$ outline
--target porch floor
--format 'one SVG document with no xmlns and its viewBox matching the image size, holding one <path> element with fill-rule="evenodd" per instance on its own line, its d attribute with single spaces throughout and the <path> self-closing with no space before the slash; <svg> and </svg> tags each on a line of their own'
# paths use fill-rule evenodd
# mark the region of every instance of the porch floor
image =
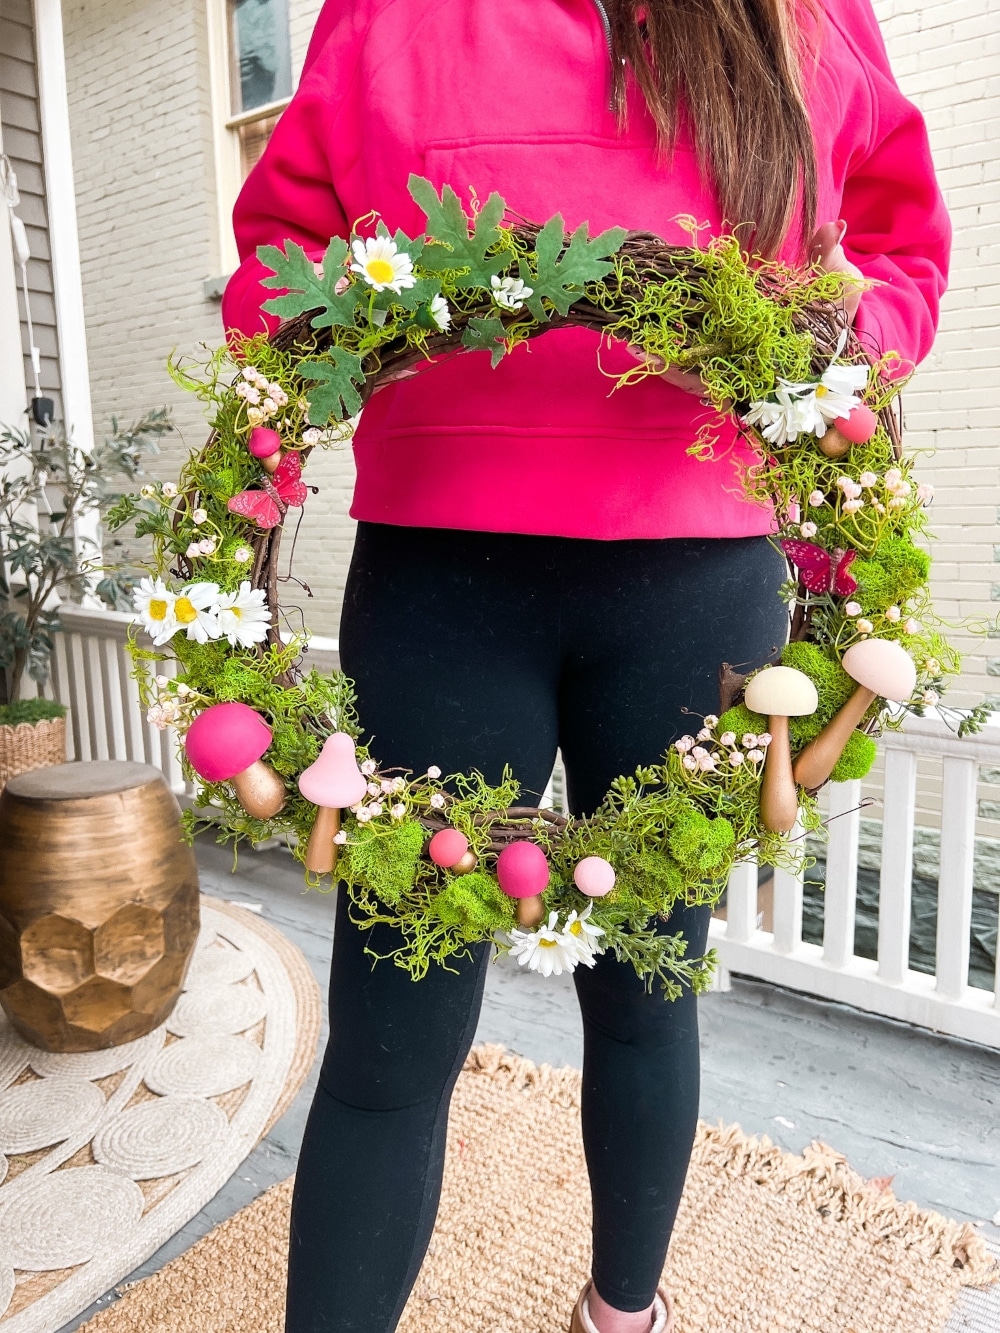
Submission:
<svg viewBox="0 0 1000 1333">
<path fill-rule="evenodd" d="M 1000 1209 L 1000 1055 L 989 1050 L 755 982 L 734 978 L 731 992 L 706 995 L 701 1004 L 703 1067 L 701 1114 L 708 1121 L 738 1122 L 746 1132 L 763 1133 L 793 1152 L 819 1137 L 837 1149 L 865 1176 L 893 1176 L 897 1196 L 982 1225 L 983 1235 L 1000 1244 L 1000 1229 L 989 1221 Z M 230 874 L 230 851 L 202 838 L 197 850 L 205 894 L 255 906 L 302 949 L 326 995 L 334 898 L 304 891 L 299 867 L 283 851 L 266 851 L 242 856 L 237 874 Z M 476 1041 L 501 1043 L 538 1063 L 579 1065 L 582 1058 L 581 1028 L 570 978 L 544 979 L 502 962 L 491 968 Z M 270 1186 L 293 1172 L 319 1062 L 294 1104 L 209 1204 L 127 1280 L 131 1282 L 156 1270 Z M 989 1324 L 957 1312 L 952 1329 L 1000 1329 L 1000 1288 Z M 69 1333 L 116 1298 L 113 1291 L 60 1332 Z"/>
</svg>

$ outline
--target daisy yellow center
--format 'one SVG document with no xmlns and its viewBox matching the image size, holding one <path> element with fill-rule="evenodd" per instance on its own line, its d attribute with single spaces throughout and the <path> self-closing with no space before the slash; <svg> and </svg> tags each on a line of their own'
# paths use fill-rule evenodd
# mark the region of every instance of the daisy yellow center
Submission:
<svg viewBox="0 0 1000 1333">
<path fill-rule="evenodd" d="M 546 938 L 543 938 L 538 941 L 539 947 L 546 947 L 544 948 L 556 947 L 558 941 Z"/>
<path fill-rule="evenodd" d="M 380 283 L 388 283 L 395 277 L 395 271 L 391 262 L 382 258 L 372 258 L 366 262 L 366 273 L 373 282 Z"/>
<path fill-rule="evenodd" d="M 166 619 L 168 609 L 168 605 L 166 601 L 162 599 L 151 599 L 148 604 L 148 615 L 151 620 L 161 621 Z"/>
<path fill-rule="evenodd" d="M 228 608 L 230 613 L 231 614 L 238 619 L 241 618 L 241 612 L 240 608 L 235 606 Z"/>
<path fill-rule="evenodd" d="M 817 385 L 815 392 L 817 397 L 825 396 L 829 391 L 827 387 L 821 383 Z"/>
<path fill-rule="evenodd" d="M 175 614 L 178 621 L 182 624 L 190 624 L 196 620 L 198 613 L 197 609 L 187 597 L 179 597 L 175 604 Z"/>
<path fill-rule="evenodd" d="M 569 929 L 572 934 L 579 936 L 583 933 L 583 928 L 581 923 L 578 921 L 571 924 Z"/>
</svg>

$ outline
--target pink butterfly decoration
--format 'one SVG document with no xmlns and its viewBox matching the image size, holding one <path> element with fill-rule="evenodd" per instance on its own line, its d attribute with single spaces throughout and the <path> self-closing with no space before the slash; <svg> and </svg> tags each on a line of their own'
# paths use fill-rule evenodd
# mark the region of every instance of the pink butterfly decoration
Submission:
<svg viewBox="0 0 1000 1333">
<path fill-rule="evenodd" d="M 843 598 L 857 592 L 858 582 L 849 572 L 849 567 L 856 557 L 856 551 L 837 549 L 831 552 L 813 543 L 796 540 L 782 540 L 780 545 L 792 564 L 797 568 L 801 582 L 808 591 L 819 594 L 832 592 Z"/>
<path fill-rule="evenodd" d="M 262 489 L 245 490 L 229 499 L 227 506 L 230 511 L 251 520 L 261 529 L 270 530 L 281 522 L 289 506 L 299 507 L 303 505 L 308 493 L 306 485 L 300 480 L 301 470 L 301 460 L 297 451 L 288 451 L 272 476 L 262 475 L 261 480 Z"/>
</svg>

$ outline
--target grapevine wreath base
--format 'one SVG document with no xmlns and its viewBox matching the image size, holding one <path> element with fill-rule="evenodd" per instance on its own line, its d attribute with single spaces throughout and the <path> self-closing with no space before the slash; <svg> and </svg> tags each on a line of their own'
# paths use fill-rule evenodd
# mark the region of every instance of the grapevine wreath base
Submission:
<svg viewBox="0 0 1000 1333">
<path fill-rule="evenodd" d="M 511 219 L 497 194 L 467 214 L 455 193 L 413 176 L 410 191 L 428 219 L 426 234 L 415 239 L 366 218 L 349 242 L 334 237 L 320 266 L 292 242 L 259 250 L 278 295 L 264 307 L 284 320 L 274 336 L 238 340 L 199 367 L 171 367 L 177 380 L 203 397 L 214 416 L 209 442 L 184 468 L 178 485 L 150 486 L 121 502 L 111 520 L 152 538 L 153 565 L 136 590 L 136 610 L 153 648 L 132 636 L 136 672 L 152 722 L 178 728 L 188 774 L 202 780 L 195 806 L 222 820 L 222 836 L 238 843 L 285 835 L 315 886 L 344 882 L 360 926 L 388 922 L 400 931 L 393 959 L 415 977 L 490 938 L 545 975 L 573 969 L 609 949 L 670 996 L 707 985 L 711 959 L 686 957 L 683 939 L 654 929 L 677 903 L 716 903 L 737 860 L 749 857 L 792 869 L 802 862 L 801 840 L 791 830 L 821 827 L 814 791 L 826 781 L 862 777 L 872 765 L 878 730 L 939 701 L 944 679 L 960 669 L 928 603 L 928 557 L 918 545 L 931 488 L 912 483 L 893 403 L 906 376 L 897 356 L 865 347 L 844 324 L 841 297 L 853 278 L 760 261 L 729 235 L 681 248 L 616 228 L 591 238 L 585 225 L 567 237 L 559 215 L 540 228 Z M 596 814 L 582 820 L 522 805 L 512 776 L 491 787 L 480 775 L 383 771 L 362 743 L 349 680 L 308 668 L 308 636 L 279 605 L 279 544 L 285 519 L 308 497 L 300 473 L 313 447 L 350 439 L 352 418 L 381 383 L 456 353 L 489 354 L 494 365 L 529 338 L 571 324 L 631 343 L 643 358 L 609 392 L 668 366 L 699 373 L 720 418 L 731 413 L 760 462 L 732 470 L 748 501 L 773 508 L 775 535 L 788 560 L 789 643 L 747 679 L 724 666 L 720 715 L 702 718 L 655 764 L 616 780 Z M 710 458 L 720 447 L 707 426 L 692 451 Z M 960 723 L 966 732 L 984 721 L 981 709 Z M 177 675 L 155 674 L 169 656 Z"/>
</svg>

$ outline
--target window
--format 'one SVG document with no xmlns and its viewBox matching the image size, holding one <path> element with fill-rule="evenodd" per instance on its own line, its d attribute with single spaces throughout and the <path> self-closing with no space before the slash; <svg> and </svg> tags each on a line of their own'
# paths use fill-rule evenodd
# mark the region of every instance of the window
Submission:
<svg viewBox="0 0 1000 1333">
<path fill-rule="evenodd" d="M 239 262 L 231 221 L 232 209 L 245 177 L 260 158 L 280 115 L 290 99 L 294 80 L 289 24 L 289 0 L 208 0 L 207 27 L 217 204 L 218 275 L 233 273 Z M 223 286 L 221 276 L 206 279 L 206 298 L 216 300 Z"/>
<path fill-rule="evenodd" d="M 244 177 L 260 157 L 281 111 L 291 96 L 292 88 L 291 54 L 287 0 L 227 0 L 231 129 L 239 139 L 241 171 Z"/>
</svg>

